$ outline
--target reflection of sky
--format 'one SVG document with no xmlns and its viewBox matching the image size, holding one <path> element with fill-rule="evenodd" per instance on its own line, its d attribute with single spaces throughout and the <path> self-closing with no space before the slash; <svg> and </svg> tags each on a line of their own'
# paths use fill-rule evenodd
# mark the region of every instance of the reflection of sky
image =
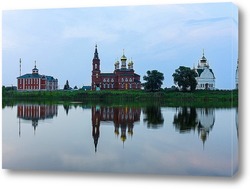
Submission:
<svg viewBox="0 0 250 189">
<path fill-rule="evenodd" d="M 92 135 L 91 109 L 71 108 L 67 116 L 62 106 L 58 106 L 58 116 L 48 122 L 46 120 L 40 122 L 35 135 L 32 127 L 30 123 L 21 121 L 21 128 L 22 134 L 20 138 L 18 135 L 18 119 L 16 119 L 16 106 L 12 109 L 7 107 L 3 110 L 3 167 L 10 169 L 22 169 L 61 170 L 111 172 L 140 173 L 152 173 L 182 175 L 213 175 L 230 176 L 238 165 L 237 163 L 238 159 L 236 154 L 233 158 L 233 153 L 237 154 L 237 139 L 235 121 L 235 109 L 215 109 L 216 118 L 215 124 L 206 141 L 204 148 L 197 131 L 192 130 L 188 133 L 182 134 L 176 131 L 173 125 L 173 118 L 176 112 L 176 108 L 162 108 L 162 114 L 164 118 L 164 125 L 158 129 L 148 129 L 146 125 L 143 125 L 143 116 L 141 116 L 141 121 L 134 124 L 134 133 L 132 137 L 128 136 L 124 143 L 114 134 L 114 127 L 112 122 L 106 123 L 100 126 L 100 135 L 98 143 L 97 152 L 95 153 Z"/>
</svg>

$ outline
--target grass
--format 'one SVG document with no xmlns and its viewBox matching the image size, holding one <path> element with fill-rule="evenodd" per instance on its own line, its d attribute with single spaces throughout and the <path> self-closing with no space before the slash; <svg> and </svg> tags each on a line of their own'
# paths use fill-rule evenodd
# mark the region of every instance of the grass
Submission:
<svg viewBox="0 0 250 189">
<path fill-rule="evenodd" d="M 2 95 L 3 103 L 10 103 L 16 101 L 33 101 L 40 102 L 38 101 L 69 102 L 79 102 L 87 104 L 101 103 L 108 104 L 153 104 L 151 103 L 158 104 L 164 106 L 197 106 L 205 107 L 203 106 L 216 107 L 230 107 L 238 105 L 238 90 L 215 90 L 213 91 L 199 90 L 192 92 L 167 91 L 151 92 L 147 92 L 143 90 L 111 91 L 89 91 L 77 90 L 67 91 L 59 90 L 57 91 L 27 91 L 23 92 L 13 91 L 3 91 Z"/>
</svg>

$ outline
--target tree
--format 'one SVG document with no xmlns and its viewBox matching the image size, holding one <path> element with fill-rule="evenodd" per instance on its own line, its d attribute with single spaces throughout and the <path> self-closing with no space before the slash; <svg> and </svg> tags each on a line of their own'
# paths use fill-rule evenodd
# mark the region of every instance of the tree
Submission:
<svg viewBox="0 0 250 189">
<path fill-rule="evenodd" d="M 197 73 L 193 70 L 192 70 L 188 67 L 181 66 L 177 69 L 176 69 L 174 74 L 172 75 L 174 80 L 174 83 L 178 85 L 183 91 L 188 91 L 186 90 L 190 89 L 190 91 L 194 91 L 196 89 L 197 83 L 196 79 L 197 75 Z"/>
<path fill-rule="evenodd" d="M 70 88 L 68 80 L 67 80 L 65 85 L 64 86 L 64 90 L 69 90 Z"/>
<path fill-rule="evenodd" d="M 145 90 L 152 91 L 158 91 L 161 87 L 161 86 L 163 83 L 164 78 L 163 73 L 156 71 L 158 70 L 153 70 L 151 71 L 147 71 L 147 76 L 146 76 L 143 77 L 143 80 L 147 81 L 141 85 L 143 85 Z"/>
</svg>

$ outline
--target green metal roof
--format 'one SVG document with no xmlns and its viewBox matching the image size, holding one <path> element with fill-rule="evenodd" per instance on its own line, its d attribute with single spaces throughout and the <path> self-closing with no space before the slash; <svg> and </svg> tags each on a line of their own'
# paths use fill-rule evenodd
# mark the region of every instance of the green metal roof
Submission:
<svg viewBox="0 0 250 189">
<path fill-rule="evenodd" d="M 17 79 L 26 79 L 30 78 L 30 79 L 34 78 L 35 79 L 45 77 L 47 80 L 52 81 L 56 80 L 53 76 L 49 76 L 37 74 L 27 74 L 17 77 Z"/>
</svg>

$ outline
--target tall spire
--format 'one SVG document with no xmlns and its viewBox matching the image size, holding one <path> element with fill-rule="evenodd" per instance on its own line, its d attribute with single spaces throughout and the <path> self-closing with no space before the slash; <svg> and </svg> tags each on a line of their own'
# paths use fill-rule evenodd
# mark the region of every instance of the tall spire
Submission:
<svg viewBox="0 0 250 189">
<path fill-rule="evenodd" d="M 34 64 L 35 64 L 33 69 L 32 70 L 32 74 L 38 74 L 38 69 L 36 67 L 36 61 L 35 59 Z"/>
<path fill-rule="evenodd" d="M 19 61 L 20 65 L 19 64 L 20 67 L 20 77 L 21 75 L 21 57 Z"/>
<path fill-rule="evenodd" d="M 121 58 L 121 69 L 126 69 L 126 63 L 127 59 L 124 53 L 124 48 L 123 50 L 123 54 Z"/>
<path fill-rule="evenodd" d="M 97 44 L 96 43 L 95 48 L 94 59 L 99 59 L 97 48 Z"/>
</svg>

